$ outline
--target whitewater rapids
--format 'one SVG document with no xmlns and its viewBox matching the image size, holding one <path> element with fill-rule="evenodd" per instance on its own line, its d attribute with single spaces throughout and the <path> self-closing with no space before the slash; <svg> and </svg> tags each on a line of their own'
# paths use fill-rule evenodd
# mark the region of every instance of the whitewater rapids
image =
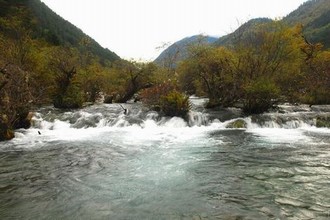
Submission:
<svg viewBox="0 0 330 220">
<path fill-rule="evenodd" d="M 129 111 L 125 115 L 122 106 L 115 104 L 98 104 L 74 111 L 60 111 L 48 106 L 35 111 L 32 128 L 17 130 L 15 139 L 0 143 L 0 219 L 182 219 L 305 219 L 328 219 L 330 207 L 330 128 L 316 128 L 316 117 L 330 117 L 330 106 L 296 106 L 284 105 L 277 111 L 254 116 L 245 116 L 237 109 L 225 109 L 207 110 L 202 107 L 206 99 L 191 97 L 193 107 L 187 119 L 161 117 L 156 112 L 148 111 L 140 104 L 132 103 L 122 105 Z M 226 125 L 238 119 L 245 120 L 246 128 L 228 129 Z"/>
</svg>

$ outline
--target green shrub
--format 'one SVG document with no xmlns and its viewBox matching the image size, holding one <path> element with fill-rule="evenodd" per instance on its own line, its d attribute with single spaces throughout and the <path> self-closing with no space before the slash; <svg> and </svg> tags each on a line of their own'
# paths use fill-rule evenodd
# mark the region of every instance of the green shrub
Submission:
<svg viewBox="0 0 330 220">
<path fill-rule="evenodd" d="M 64 108 L 62 109 L 71 108 L 80 108 L 83 106 L 84 98 L 83 92 L 76 86 L 74 85 L 70 85 L 67 90 L 64 94 L 59 94 L 55 96 L 54 97 L 53 101 L 54 107 L 59 108 Z"/>
<path fill-rule="evenodd" d="M 238 119 L 234 121 L 229 123 L 226 127 L 227 128 L 233 128 L 237 129 L 238 128 L 247 128 L 247 123 L 242 119 Z"/>
<path fill-rule="evenodd" d="M 189 98 L 185 95 L 177 91 L 176 87 L 171 83 L 168 82 L 154 86 L 145 90 L 141 92 L 141 99 L 143 103 L 147 106 L 152 109 L 163 113 L 164 115 L 173 117 L 174 116 L 182 117 L 184 118 L 189 111 L 190 107 Z"/>
<path fill-rule="evenodd" d="M 316 127 L 325 127 L 330 128 L 330 117 L 323 117 L 321 116 L 317 118 L 316 121 Z"/>
<path fill-rule="evenodd" d="M 161 97 L 161 103 L 160 108 L 163 113 L 168 116 L 175 116 L 182 117 L 184 118 L 187 114 L 189 112 L 190 108 L 189 98 L 183 94 L 177 91 L 173 90 L 168 94 L 164 96 Z"/>
<path fill-rule="evenodd" d="M 258 80 L 253 82 L 247 86 L 244 87 L 245 97 L 243 101 L 244 107 L 243 105 L 243 110 L 245 113 L 252 114 L 256 114 L 264 112 L 270 109 L 274 104 L 276 100 L 279 96 L 279 89 L 275 84 L 275 83 L 269 80 L 266 80 L 260 79 Z"/>
<path fill-rule="evenodd" d="M 309 93 L 310 97 L 310 98 L 307 103 L 312 104 L 320 105 L 325 104 L 330 104 L 330 98 L 329 93 L 330 95 L 330 90 L 329 88 L 325 88 L 320 87 Z"/>
</svg>

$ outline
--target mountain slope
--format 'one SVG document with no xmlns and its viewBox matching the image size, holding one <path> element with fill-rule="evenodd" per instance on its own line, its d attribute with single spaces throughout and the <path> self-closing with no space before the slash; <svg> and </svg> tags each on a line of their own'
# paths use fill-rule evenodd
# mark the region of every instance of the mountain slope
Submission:
<svg viewBox="0 0 330 220">
<path fill-rule="evenodd" d="M 58 15 L 54 12 L 47 6 L 39 0 L 0 0 L 0 17 L 10 16 L 12 10 L 16 9 L 28 11 L 28 16 L 29 22 L 34 24 L 26 28 L 32 32 L 32 34 L 35 38 L 42 39 L 53 45 L 71 46 L 80 49 L 87 49 L 91 53 L 99 57 L 101 61 L 109 61 L 111 62 L 120 59 L 115 53 L 109 50 L 102 47 L 94 40 L 85 34 L 78 28 Z M 88 46 L 82 46 L 81 41 L 88 39 Z"/>
<path fill-rule="evenodd" d="M 255 18 L 257 19 L 252 19 L 242 25 L 236 30 L 232 33 L 219 38 L 218 40 L 214 42 L 214 45 L 217 46 L 227 46 L 233 44 L 238 39 L 243 39 L 248 38 L 249 35 L 260 25 L 272 22 L 272 20 L 268 18 Z"/>
<path fill-rule="evenodd" d="M 313 43 L 317 42 L 321 42 L 326 48 L 330 48 L 330 0 L 310 0 L 301 5 L 298 9 L 292 12 L 282 20 L 289 25 L 303 24 L 304 29 L 304 33 L 307 38 Z"/>
<path fill-rule="evenodd" d="M 325 48 L 330 48 L 330 0 L 309 0 L 281 20 L 287 25 L 292 26 L 300 24 L 303 25 L 303 33 L 310 42 L 315 43 L 319 42 L 323 44 Z M 211 42 L 214 46 L 229 46 L 233 44 L 238 40 L 243 41 L 251 36 L 260 25 L 266 24 L 272 22 L 273 20 L 266 18 L 255 18 L 257 19 L 252 19 L 242 25 L 232 33 L 221 37 Z M 181 60 L 187 56 L 187 45 L 195 40 L 195 36 L 190 38 L 186 38 L 175 43 L 161 53 L 161 55 L 154 61 L 158 64 L 162 64 L 164 67 L 164 61 L 174 63 Z"/>
<path fill-rule="evenodd" d="M 323 44 L 326 49 L 330 47 L 330 0 L 311 0 L 306 2 L 299 7 L 281 20 L 287 25 L 292 26 L 302 24 L 304 28 L 303 31 L 308 40 L 314 43 L 319 42 Z M 232 33 L 219 38 L 213 45 L 220 46 L 226 46 L 230 45 L 234 43 L 236 39 L 244 40 L 260 25 L 272 22 L 272 20 L 267 18 L 257 18 L 248 21 Z"/>
<path fill-rule="evenodd" d="M 93 53 L 101 58 L 111 61 L 119 59 L 119 57 L 113 52 L 100 46 L 97 42 L 89 37 L 85 34 L 78 28 L 62 18 L 55 13 L 39 0 L 29 0 L 29 5 L 38 19 L 40 26 L 39 32 L 47 39 L 58 39 L 59 43 L 62 44 L 68 43 L 75 47 L 79 47 L 81 40 L 85 38 L 89 38 L 90 42 L 89 48 L 91 51 Z"/>
<path fill-rule="evenodd" d="M 311 23 L 319 17 L 328 11 L 329 11 L 330 7 L 330 1 L 328 0 L 310 0 L 304 3 L 284 18 L 282 19 L 290 25 L 294 25 L 298 23 L 301 23 L 305 25 Z"/>
<path fill-rule="evenodd" d="M 195 35 L 191 37 L 187 37 L 172 44 L 166 49 L 156 58 L 154 62 L 159 65 L 165 67 L 170 68 L 175 67 L 176 63 L 177 63 L 187 57 L 188 55 L 189 46 L 200 43 L 213 45 L 218 46 L 227 46 L 233 43 L 238 36 L 241 35 L 240 37 L 248 37 L 248 34 L 255 30 L 258 25 L 270 22 L 273 20 L 266 18 L 259 18 L 257 19 L 253 19 L 240 26 L 237 30 L 232 33 L 219 38 L 211 37 L 209 36 Z"/>
<path fill-rule="evenodd" d="M 202 43 L 203 44 L 210 44 L 214 43 L 217 39 L 218 38 L 207 36 L 197 35 L 193 35 L 195 36 L 187 37 L 178 41 L 171 45 L 166 49 L 156 58 L 154 62 L 159 65 L 165 67 L 173 67 L 177 64 L 176 63 L 182 60 L 188 56 L 188 51 L 190 46 L 196 44 Z"/>
</svg>

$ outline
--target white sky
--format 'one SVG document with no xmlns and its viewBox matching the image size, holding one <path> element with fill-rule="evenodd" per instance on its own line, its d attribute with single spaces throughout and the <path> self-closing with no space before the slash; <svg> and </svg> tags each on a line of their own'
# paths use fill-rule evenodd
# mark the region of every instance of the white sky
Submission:
<svg viewBox="0 0 330 220">
<path fill-rule="evenodd" d="M 214 36 L 221 36 L 232 32 L 242 24 L 250 19 L 259 17 L 280 18 L 286 15 L 297 8 L 307 0 L 41 0 L 58 14 L 81 29 L 103 46 L 118 54 L 121 58 L 150 61 L 156 58 L 163 51 L 156 48 L 166 43 L 173 43 L 183 38 L 198 34 L 202 34 Z"/>
</svg>

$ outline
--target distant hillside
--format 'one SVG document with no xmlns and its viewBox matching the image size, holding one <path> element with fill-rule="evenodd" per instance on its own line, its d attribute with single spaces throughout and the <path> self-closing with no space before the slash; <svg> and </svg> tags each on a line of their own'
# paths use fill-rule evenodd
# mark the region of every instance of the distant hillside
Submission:
<svg viewBox="0 0 330 220">
<path fill-rule="evenodd" d="M 43 3 L 39 0 L 0 0 L 0 17 L 9 16 L 12 8 L 20 8 L 29 11 L 29 23 L 34 25 L 27 28 L 31 29 L 32 33 L 35 38 L 41 38 L 45 39 L 49 43 L 55 45 L 66 45 L 75 47 L 79 49 L 83 49 L 81 43 L 83 39 L 88 39 L 89 43 L 88 47 L 83 48 L 89 50 L 93 54 L 99 57 L 103 61 L 114 61 L 120 59 L 115 53 L 109 50 L 102 47 L 94 40 L 85 34 L 78 28 L 58 15 Z"/>
<path fill-rule="evenodd" d="M 178 41 L 171 45 L 166 49 L 156 58 L 154 62 L 159 65 L 165 67 L 171 67 L 171 65 L 174 65 L 181 60 L 182 60 L 187 57 L 188 53 L 188 49 L 191 45 L 199 43 L 206 44 L 210 44 L 214 43 L 217 39 L 218 38 L 208 36 L 196 35 L 193 36 L 185 38 L 179 41 Z"/>
<path fill-rule="evenodd" d="M 330 48 L 330 0 L 310 0 L 301 5 L 298 9 L 292 12 L 282 20 L 290 25 L 302 24 L 304 28 L 304 33 L 308 39 L 312 42 L 321 42 L 326 48 Z"/>
<path fill-rule="evenodd" d="M 252 19 L 240 26 L 237 30 L 232 33 L 219 38 L 218 40 L 214 42 L 214 45 L 219 46 L 227 46 L 232 44 L 235 43 L 235 40 L 247 38 L 258 26 L 259 25 L 268 23 L 274 21 L 268 18 L 255 18 L 257 19 Z"/>
<path fill-rule="evenodd" d="M 323 44 L 325 48 L 330 48 L 330 0 L 309 0 L 303 4 L 298 8 L 281 20 L 290 26 L 301 24 L 303 25 L 303 31 L 308 40 L 314 43 L 319 42 Z M 258 26 L 272 22 L 274 20 L 267 18 L 257 18 L 249 20 L 232 33 L 221 37 L 219 39 L 211 38 L 205 41 L 216 46 L 229 46 L 235 43 L 236 39 L 244 42 L 245 39 L 249 39 L 249 36 L 254 33 Z M 154 61 L 159 65 L 166 66 L 166 62 L 175 63 L 183 59 L 187 56 L 187 45 L 196 42 L 198 38 L 198 36 L 185 38 L 175 43 L 162 52 L 158 58 Z"/>
<path fill-rule="evenodd" d="M 293 26 L 299 24 L 303 24 L 303 31 L 307 38 L 309 40 L 314 43 L 321 42 L 326 48 L 330 47 L 330 0 L 310 0 L 301 5 L 301 6 L 282 19 L 282 21 L 290 26 Z M 259 25 L 267 23 L 272 22 L 272 20 L 267 18 L 257 18 L 249 21 L 242 25 L 237 30 L 232 33 L 219 38 L 213 45 L 220 46 L 227 46 L 233 44 L 237 38 L 238 39 L 243 40 L 248 38 L 249 34 L 253 33 L 253 32 Z"/>
</svg>

